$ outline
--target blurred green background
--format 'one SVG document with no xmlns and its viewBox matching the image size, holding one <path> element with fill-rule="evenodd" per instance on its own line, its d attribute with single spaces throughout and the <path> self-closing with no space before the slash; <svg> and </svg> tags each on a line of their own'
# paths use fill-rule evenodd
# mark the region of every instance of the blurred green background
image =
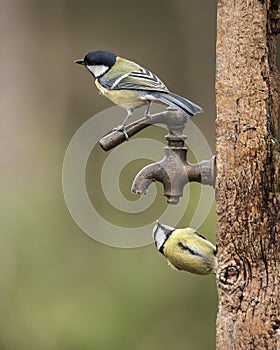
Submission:
<svg viewBox="0 0 280 350">
<path fill-rule="evenodd" d="M 172 270 L 153 245 L 135 249 L 118 249 L 101 244 L 90 238 L 78 228 L 67 210 L 62 193 L 61 174 L 64 155 L 69 142 L 76 131 L 89 117 L 111 106 L 110 102 L 98 95 L 90 75 L 74 64 L 73 60 L 94 49 L 107 49 L 138 62 L 156 73 L 171 90 L 196 102 L 204 107 L 205 113 L 192 119 L 205 135 L 214 153 L 215 130 L 214 126 L 215 110 L 214 80 L 215 76 L 215 1 L 191 1 L 175 0 L 171 2 L 131 1 L 65 1 L 1 0 L 1 95 L 1 190 L 0 301 L 1 305 L 0 328 L 0 350 L 7 350 L 79 350 L 96 349 L 100 350 L 215 349 L 215 321 L 217 301 L 214 275 L 203 277 Z M 214 242 L 215 238 L 215 211 L 213 207 L 211 214 L 199 230 Z M 187 227 L 189 220 L 187 212 L 179 225 Z M 165 202 L 159 186 L 159 207 Z M 152 135 L 152 130 L 144 130 L 141 135 Z M 132 183 L 125 178 L 128 193 Z M 151 216 L 148 221 L 153 222 L 158 218 Z M 117 124 L 112 120 L 112 128 Z"/>
</svg>

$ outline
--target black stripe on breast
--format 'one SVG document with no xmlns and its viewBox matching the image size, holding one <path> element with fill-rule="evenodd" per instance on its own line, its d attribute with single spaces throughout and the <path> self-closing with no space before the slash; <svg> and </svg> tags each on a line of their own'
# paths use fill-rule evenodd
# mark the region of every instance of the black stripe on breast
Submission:
<svg viewBox="0 0 280 350">
<path fill-rule="evenodd" d="M 181 242 L 179 242 L 178 245 L 181 249 L 187 251 L 192 255 L 197 256 L 201 256 L 198 252 L 185 245 Z"/>
</svg>

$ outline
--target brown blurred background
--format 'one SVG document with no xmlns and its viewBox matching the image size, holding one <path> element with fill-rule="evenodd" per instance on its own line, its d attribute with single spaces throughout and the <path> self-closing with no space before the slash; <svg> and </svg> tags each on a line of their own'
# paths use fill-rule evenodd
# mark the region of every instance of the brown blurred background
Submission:
<svg viewBox="0 0 280 350">
<path fill-rule="evenodd" d="M 215 120 L 215 1 L 192 1 L 174 0 L 170 2 L 147 1 L 94 1 L 52 0 L 46 1 L 24 0 L 1 0 L 1 66 L 1 200 L 0 293 L 0 350 L 116 350 L 120 349 L 139 350 L 180 350 L 215 349 L 215 321 L 217 302 L 214 276 L 200 277 L 170 269 L 153 245 L 136 249 L 117 249 L 99 243 L 85 235 L 76 225 L 69 214 L 64 201 L 61 182 L 62 163 L 67 146 L 76 130 L 92 115 L 111 106 L 110 102 L 98 95 L 90 75 L 74 64 L 73 60 L 94 49 L 107 49 L 138 62 L 156 73 L 171 90 L 196 102 L 204 107 L 205 113 L 193 119 L 205 135 L 214 153 Z M 215 241 L 215 208 L 200 229 L 210 240 Z M 188 226 L 187 213 L 180 224 Z"/>
</svg>

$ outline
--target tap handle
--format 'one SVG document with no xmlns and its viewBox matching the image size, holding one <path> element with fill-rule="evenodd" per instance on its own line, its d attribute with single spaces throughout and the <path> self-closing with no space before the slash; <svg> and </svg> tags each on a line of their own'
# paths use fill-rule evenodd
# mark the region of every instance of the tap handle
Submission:
<svg viewBox="0 0 280 350">
<path fill-rule="evenodd" d="M 164 124 L 171 130 L 174 128 L 176 129 L 179 126 L 183 128 L 185 123 L 186 123 L 187 119 L 182 113 L 169 107 L 165 111 L 151 115 L 150 117 L 145 117 L 125 126 L 125 132 L 129 138 L 145 128 L 151 125 L 159 123 Z M 99 143 L 103 150 L 108 151 L 127 140 L 124 133 L 121 131 L 114 131 L 109 134 L 103 137 L 99 142 Z"/>
<path fill-rule="evenodd" d="M 102 148 L 104 151 L 108 151 L 125 141 L 128 140 L 125 136 L 125 134 L 121 131 L 114 131 L 100 139 L 99 143 Z M 149 117 L 144 117 L 126 126 L 125 127 L 125 131 L 129 138 L 137 133 L 150 125 L 151 125 L 151 121 Z"/>
</svg>

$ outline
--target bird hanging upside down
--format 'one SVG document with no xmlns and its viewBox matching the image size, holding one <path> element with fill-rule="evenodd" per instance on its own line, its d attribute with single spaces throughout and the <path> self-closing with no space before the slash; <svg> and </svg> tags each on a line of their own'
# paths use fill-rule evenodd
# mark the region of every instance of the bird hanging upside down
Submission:
<svg viewBox="0 0 280 350">
<path fill-rule="evenodd" d="M 217 268 L 216 247 L 199 233 L 191 228 L 177 229 L 161 224 L 158 221 L 153 230 L 153 237 L 157 248 L 165 257 L 170 265 L 176 269 L 190 272 L 195 274 L 204 275 L 211 274 L 211 273 L 215 274 Z"/>
</svg>

